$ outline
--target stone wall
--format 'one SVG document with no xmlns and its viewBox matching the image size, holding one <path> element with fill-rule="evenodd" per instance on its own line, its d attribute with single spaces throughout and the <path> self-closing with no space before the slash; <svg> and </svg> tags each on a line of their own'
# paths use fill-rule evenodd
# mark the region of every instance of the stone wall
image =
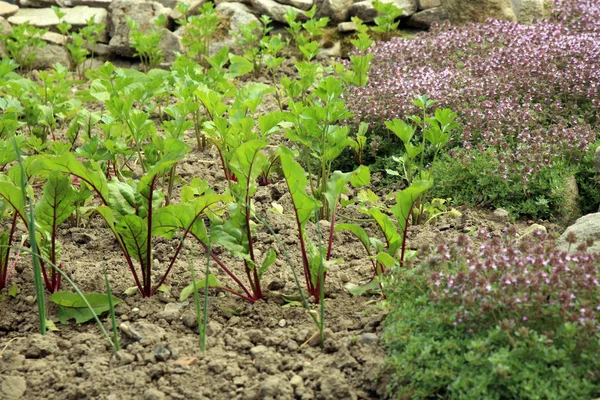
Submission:
<svg viewBox="0 0 600 400">
<path fill-rule="evenodd" d="M 49 44 L 37 58 L 43 58 L 46 53 L 62 62 L 68 56 L 56 27 L 59 21 L 50 7 L 58 6 L 66 13 L 65 20 L 76 30 L 86 25 L 87 20 L 93 16 L 97 23 L 104 23 L 106 27 L 95 49 L 95 54 L 106 57 L 117 56 L 132 57 L 134 52 L 129 45 L 129 28 L 124 19 L 129 16 L 138 22 L 142 28 L 151 26 L 151 22 L 160 14 L 168 15 L 168 22 L 161 46 L 167 61 L 172 60 L 174 52 L 183 50 L 180 41 L 181 29 L 177 29 L 176 19 L 182 17 L 175 9 L 178 0 L 22 0 L 16 5 L 0 0 L 0 26 L 17 25 L 28 21 L 36 27 L 49 28 L 50 32 L 44 38 Z M 440 22 L 448 19 L 454 23 L 481 22 L 488 18 L 497 18 L 530 23 L 535 19 L 541 17 L 544 11 L 544 0 L 383 0 L 391 2 L 403 10 L 400 26 L 427 30 L 433 22 Z M 376 13 L 371 0 L 215 0 L 216 8 L 220 14 L 228 17 L 232 24 L 246 24 L 264 14 L 279 23 L 285 23 L 284 16 L 289 8 L 295 9 L 301 18 L 314 4 L 317 8 L 317 17 L 329 17 L 331 26 L 339 25 L 340 31 L 347 32 L 350 19 L 355 16 L 368 23 L 374 20 Z M 195 13 L 206 0 L 182 0 L 190 6 L 190 12 Z"/>
</svg>

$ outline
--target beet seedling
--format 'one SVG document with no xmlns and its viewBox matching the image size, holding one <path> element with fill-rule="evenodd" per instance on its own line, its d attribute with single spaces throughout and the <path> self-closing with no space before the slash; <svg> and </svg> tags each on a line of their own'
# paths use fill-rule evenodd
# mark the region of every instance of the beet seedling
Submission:
<svg viewBox="0 0 600 400">
<path fill-rule="evenodd" d="M 326 270 L 321 272 L 321 268 L 326 268 L 327 264 L 331 262 L 332 249 L 337 215 L 337 209 L 341 195 L 347 192 L 346 186 L 350 182 L 354 187 L 359 187 L 369 183 L 370 179 L 369 169 L 361 165 L 355 172 L 345 173 L 335 171 L 327 183 L 323 197 L 327 203 L 328 210 L 330 210 L 330 228 L 327 239 L 327 247 L 314 245 L 306 234 L 306 225 L 316 209 L 322 209 L 321 201 L 306 192 L 307 180 L 305 171 L 295 159 L 293 152 L 281 146 L 280 155 L 282 170 L 292 198 L 305 279 L 308 292 L 317 302 L 326 276 Z"/>
<path fill-rule="evenodd" d="M 381 204 L 378 197 L 373 193 L 362 192 L 359 198 L 362 202 L 361 212 L 371 217 L 380 231 L 383 241 L 374 237 L 370 237 L 366 230 L 355 224 L 339 224 L 334 231 L 348 231 L 358 238 L 365 249 L 371 261 L 373 268 L 373 277 L 370 283 L 353 291 L 354 294 L 361 294 L 375 286 L 375 284 L 382 285 L 376 280 L 384 274 L 386 270 L 397 264 L 403 267 L 406 255 L 406 236 L 413 209 L 421 197 L 432 186 L 432 181 L 414 181 L 409 187 L 393 195 L 396 201 L 394 206 L 388 208 Z"/>
</svg>

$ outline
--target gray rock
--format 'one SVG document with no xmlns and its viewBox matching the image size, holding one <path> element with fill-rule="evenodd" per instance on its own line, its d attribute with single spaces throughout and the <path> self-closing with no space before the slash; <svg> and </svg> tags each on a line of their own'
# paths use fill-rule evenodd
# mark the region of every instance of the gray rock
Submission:
<svg viewBox="0 0 600 400">
<path fill-rule="evenodd" d="M 238 3 L 222 3 L 216 6 L 217 12 L 223 17 L 227 17 L 229 21 L 231 31 L 236 32 L 240 32 L 240 26 L 248 25 L 255 21 L 260 25 L 257 26 L 262 27 L 262 24 L 259 19 L 255 16 L 250 8 L 244 4 Z"/>
<path fill-rule="evenodd" d="M 594 240 L 594 244 L 587 249 L 588 252 L 593 253 L 600 252 L 600 213 L 592 213 L 579 218 L 573 225 L 569 226 L 559 238 L 557 242 L 558 248 L 565 251 L 575 251 L 579 243 L 584 242 L 589 239 Z M 567 238 L 570 233 L 575 233 L 578 243 L 571 245 L 567 242 Z"/>
<path fill-rule="evenodd" d="M 166 395 L 158 389 L 150 388 L 145 391 L 143 396 L 143 400 L 162 400 L 166 398 Z"/>
<path fill-rule="evenodd" d="M 455 24 L 463 24 L 471 22 L 484 22 L 489 18 L 516 22 L 517 18 L 512 7 L 512 0 L 441 0 L 442 5 L 447 11 L 450 21 Z"/>
<path fill-rule="evenodd" d="M 418 4 L 418 10 L 424 10 L 441 6 L 441 0 L 417 0 Z"/>
<path fill-rule="evenodd" d="M 123 366 L 128 365 L 134 362 L 136 357 L 132 354 L 124 350 L 119 350 L 119 351 L 115 353 L 111 361 L 111 363 L 117 366 Z"/>
<path fill-rule="evenodd" d="M 317 2 L 317 6 L 318 10 L 316 16 L 317 18 L 324 17 L 330 17 L 331 22 L 335 23 L 347 21 L 348 19 L 350 8 L 352 7 L 353 1 L 351 0 L 321 0 Z"/>
<path fill-rule="evenodd" d="M 36 9 L 29 9 L 21 8 L 16 14 L 8 18 L 8 22 L 14 25 L 22 24 L 29 21 L 30 24 L 38 28 L 48 28 L 56 32 L 56 27 L 59 23 L 59 20 L 52 9 L 48 8 Z M 87 20 L 94 18 L 96 23 L 107 23 L 107 10 L 102 8 L 95 8 L 84 6 L 77 6 L 72 8 L 61 8 L 62 11 L 65 12 L 64 21 L 72 25 L 72 29 L 76 30 L 81 28 L 87 26 Z M 101 41 L 106 40 L 105 34 L 101 36 Z"/>
<path fill-rule="evenodd" d="M 126 57 L 134 57 L 135 50 L 130 46 L 129 35 L 129 27 L 125 20 L 130 17 L 140 24 L 140 29 L 144 30 L 155 29 L 153 22 L 155 18 L 161 15 L 169 15 L 171 10 L 156 2 L 140 0 L 115 0 L 109 8 L 110 16 L 108 23 L 108 30 L 111 37 L 109 44 L 112 52 L 118 55 Z M 177 46 L 179 39 L 175 34 L 169 35 L 165 34 L 161 43 L 161 48 L 165 42 L 168 42 L 176 47 L 167 48 L 167 52 L 163 53 L 166 59 L 172 56 L 172 51 L 181 51 L 181 45 Z"/>
<path fill-rule="evenodd" d="M 314 5 L 313 0 L 278 0 L 278 3 L 291 6 L 301 10 L 308 11 Z"/>
<path fill-rule="evenodd" d="M 374 343 L 377 343 L 378 339 L 377 335 L 375 333 L 367 332 L 362 334 L 361 334 L 358 340 L 360 344 L 370 345 Z"/>
<path fill-rule="evenodd" d="M 443 7 L 437 7 L 435 8 L 431 8 L 418 12 L 411 16 L 407 22 L 408 26 L 420 29 L 429 29 L 433 23 L 442 23 L 443 21 L 448 19 L 448 15 L 446 11 Z"/>
<path fill-rule="evenodd" d="M 284 5 L 277 2 L 273 0 L 254 0 L 254 10 L 260 15 L 267 15 L 273 20 L 278 22 L 285 23 L 285 15 L 288 9 L 295 9 L 298 14 L 298 19 L 303 20 L 308 19 L 304 11 L 294 7 L 288 5 Z"/>
<path fill-rule="evenodd" d="M 19 7 L 13 4 L 8 4 L 10 3 L 0 1 L 0 17 L 2 17 L 6 18 L 14 15 L 19 11 Z"/>
<path fill-rule="evenodd" d="M 263 380 L 260 386 L 258 394 L 258 399 L 294 399 L 294 391 L 291 384 L 285 376 L 286 375 L 276 375 L 274 376 L 270 376 Z"/>
<path fill-rule="evenodd" d="M 502 223 L 508 223 L 510 220 L 510 213 L 506 210 L 502 208 L 498 208 L 493 212 L 492 217 L 492 219 L 497 222 Z"/>
<path fill-rule="evenodd" d="M 171 351 L 161 344 L 159 344 L 154 350 L 153 354 L 157 361 L 164 361 L 168 360 L 171 356 Z"/>
<path fill-rule="evenodd" d="M 107 9 L 109 6 L 112 0 L 20 0 L 20 4 L 21 8 L 49 8 L 53 6 L 66 7 L 84 6 L 102 8 Z"/>
<path fill-rule="evenodd" d="M 514 11 L 519 23 L 526 24 L 532 24 L 536 20 L 543 18 L 545 11 L 544 0 L 512 0 L 513 10 Z"/>
<path fill-rule="evenodd" d="M 0 389 L 0 398 L 7 400 L 14 400 L 21 399 L 25 392 L 27 387 L 25 378 L 18 376 L 11 376 L 9 375 L 0 377 L 1 384 Z"/>
<path fill-rule="evenodd" d="M 373 0 L 364 0 L 353 4 L 349 12 L 350 15 L 359 17 L 364 22 L 368 23 L 374 21 L 375 17 L 377 17 L 377 12 L 373 6 Z M 417 10 L 417 5 L 416 0 L 385 0 L 382 2 L 394 3 L 399 8 L 403 10 L 402 17 L 408 17 L 414 14 Z"/>
<path fill-rule="evenodd" d="M 545 226 L 538 224 L 533 224 L 527 228 L 522 234 L 521 237 L 531 236 L 532 235 L 537 232 L 541 232 L 544 234 L 548 233 L 547 232 L 547 228 Z"/>
</svg>

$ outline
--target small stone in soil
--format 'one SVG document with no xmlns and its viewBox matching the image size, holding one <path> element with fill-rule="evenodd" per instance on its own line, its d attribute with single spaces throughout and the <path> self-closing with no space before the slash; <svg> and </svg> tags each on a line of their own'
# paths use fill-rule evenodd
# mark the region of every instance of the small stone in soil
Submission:
<svg viewBox="0 0 600 400">
<path fill-rule="evenodd" d="M 364 344 L 369 345 L 377 342 L 378 338 L 376 334 L 374 333 L 368 332 L 364 332 L 366 333 L 361 334 L 358 340 L 361 344 Z"/>
<path fill-rule="evenodd" d="M 1 379 L 0 394 L 0 398 L 8 400 L 18 399 L 22 397 L 25 392 L 27 387 L 25 378 L 18 376 L 2 376 Z"/>
<path fill-rule="evenodd" d="M 144 400 L 161 400 L 165 399 L 165 394 L 162 392 L 156 389 L 152 388 L 145 390 L 143 397 Z"/>
<path fill-rule="evenodd" d="M 114 354 L 113 362 L 118 366 L 121 366 L 128 365 L 134 362 L 135 360 L 135 356 L 123 350 L 120 350 Z"/>
<path fill-rule="evenodd" d="M 285 325 L 287 324 L 285 319 L 281 319 L 280 321 L 279 319 L 278 326 L 283 328 L 283 327 L 287 326 Z"/>
<path fill-rule="evenodd" d="M 171 354 L 171 352 L 166 348 L 162 345 L 158 345 L 155 349 L 154 351 L 154 355 L 157 361 L 165 361 L 169 359 Z"/>
</svg>

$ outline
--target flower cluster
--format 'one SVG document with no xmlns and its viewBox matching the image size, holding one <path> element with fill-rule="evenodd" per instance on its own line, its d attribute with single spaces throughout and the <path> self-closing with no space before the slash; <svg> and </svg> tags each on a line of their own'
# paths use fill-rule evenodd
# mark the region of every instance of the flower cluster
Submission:
<svg viewBox="0 0 600 400">
<path fill-rule="evenodd" d="M 482 244 L 476 247 L 467 236 L 462 236 L 452 245 L 440 244 L 434 252 L 426 256 L 422 265 L 427 274 L 427 279 L 430 289 L 430 297 L 433 301 L 451 305 L 456 314 L 452 316 L 455 325 L 472 329 L 497 326 L 511 328 L 518 326 L 531 327 L 548 335 L 564 323 L 576 324 L 581 332 L 600 329 L 600 284 L 598 275 L 600 264 L 600 254 L 591 254 L 584 251 L 585 243 L 574 253 L 558 250 L 555 242 L 540 233 L 518 239 L 514 229 L 503 238 L 491 237 L 484 231 L 479 231 L 478 238 Z"/>
<path fill-rule="evenodd" d="M 454 141 L 468 151 L 457 150 L 453 157 L 468 162 L 469 150 L 495 149 L 503 167 L 498 174 L 507 175 L 518 173 L 525 181 L 542 168 L 550 167 L 556 158 L 571 158 L 587 150 L 596 138 L 594 131 L 600 127 L 597 111 L 600 105 L 600 6 L 591 4 L 593 0 L 563 0 L 555 12 L 555 18 L 529 26 L 503 21 L 489 21 L 485 24 L 474 24 L 458 27 L 447 24 L 439 25 L 411 40 L 398 38 L 389 42 L 378 42 L 372 49 L 374 54 L 368 86 L 351 88 L 346 96 L 348 106 L 358 118 L 380 125 L 393 118 L 405 119 L 418 111 L 412 103 L 415 95 L 425 94 L 438 101 L 439 106 L 450 108 L 461 116 L 464 132 Z M 581 9 L 586 4 L 598 17 L 592 18 Z"/>
</svg>

